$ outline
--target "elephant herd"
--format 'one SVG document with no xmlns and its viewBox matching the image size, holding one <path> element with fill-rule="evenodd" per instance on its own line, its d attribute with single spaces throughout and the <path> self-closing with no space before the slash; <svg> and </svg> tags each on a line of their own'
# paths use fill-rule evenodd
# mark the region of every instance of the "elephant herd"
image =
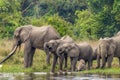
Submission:
<svg viewBox="0 0 120 80">
<path fill-rule="evenodd" d="M 59 33 L 51 26 L 47 26 L 37 27 L 30 25 L 26 25 L 24 26 L 18 27 L 14 32 L 14 41 L 12 50 L 10 54 L 3 59 L 0 63 L 1 64 L 11 57 L 15 52 L 17 48 L 21 46 L 22 43 L 24 43 L 24 67 L 27 68 L 32 66 L 33 61 L 33 57 L 36 49 L 40 49 L 45 51 L 46 55 L 46 63 L 49 64 L 50 64 L 50 56 L 52 53 L 53 57 L 51 72 L 53 72 L 55 71 L 56 63 L 58 62 L 59 64 L 59 70 L 62 71 L 63 69 L 63 62 L 64 64 L 64 68 L 68 68 L 67 67 L 68 58 L 70 58 L 70 70 L 73 71 L 78 71 L 87 69 L 89 70 L 92 66 L 93 60 L 97 60 L 97 67 L 95 68 L 104 68 L 107 62 L 110 69 L 111 65 L 114 56 L 119 58 L 119 65 L 120 63 L 120 32 L 119 32 L 114 36 L 110 38 L 108 37 L 99 39 L 97 46 L 94 48 L 89 44 L 87 42 L 81 43 L 77 43 L 69 36 L 65 36 L 61 37 Z M 86 68 L 86 64 L 87 62 L 87 66 Z M 57 61 L 59 60 L 59 62 Z"/>
</svg>

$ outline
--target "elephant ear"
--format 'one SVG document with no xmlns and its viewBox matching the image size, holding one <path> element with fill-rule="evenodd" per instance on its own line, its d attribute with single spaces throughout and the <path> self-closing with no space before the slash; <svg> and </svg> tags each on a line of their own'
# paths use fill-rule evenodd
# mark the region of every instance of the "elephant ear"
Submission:
<svg viewBox="0 0 120 80">
<path fill-rule="evenodd" d="M 44 45 L 44 50 L 47 50 L 48 44 L 48 42 L 45 42 Z"/>
<path fill-rule="evenodd" d="M 62 44 L 61 46 L 64 50 L 65 52 L 69 52 L 73 47 L 71 44 L 65 43 L 66 44 Z"/>
<path fill-rule="evenodd" d="M 23 28 L 19 27 L 15 30 L 14 35 L 14 37 L 19 37 L 20 35 L 20 33 L 22 29 Z"/>
<path fill-rule="evenodd" d="M 28 27 L 23 27 L 20 33 L 21 40 L 24 42 L 28 40 L 29 39 L 32 28 L 33 27 L 26 26 Z"/>
<path fill-rule="evenodd" d="M 70 46 L 68 48 L 68 56 L 71 57 L 78 57 L 80 52 L 78 48 L 75 44 L 70 44 Z"/>
<path fill-rule="evenodd" d="M 115 52 L 116 46 L 114 40 L 111 39 L 109 43 L 108 54 L 109 55 L 116 53 Z"/>
<path fill-rule="evenodd" d="M 112 55 L 113 54 L 114 56 L 115 46 L 116 45 L 110 45 L 108 51 L 108 55 Z"/>
<path fill-rule="evenodd" d="M 60 40 L 54 40 L 54 45 L 53 43 L 54 47 L 58 47 L 58 46 L 60 42 Z"/>
</svg>

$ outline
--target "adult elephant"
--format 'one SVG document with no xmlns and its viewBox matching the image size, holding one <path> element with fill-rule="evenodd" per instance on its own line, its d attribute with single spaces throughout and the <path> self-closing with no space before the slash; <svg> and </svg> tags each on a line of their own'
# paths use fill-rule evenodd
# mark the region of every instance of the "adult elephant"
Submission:
<svg viewBox="0 0 120 80">
<path fill-rule="evenodd" d="M 99 42 L 97 50 L 97 68 L 101 68 L 99 67 L 104 68 L 106 64 L 107 61 L 108 63 L 108 68 L 112 67 L 111 66 L 111 65 L 114 55 L 116 47 L 115 42 L 112 38 L 103 38 L 105 39 L 100 39 Z M 100 67 L 100 64 L 100 58 L 102 59 L 102 63 Z"/>
<path fill-rule="evenodd" d="M 58 47 L 57 50 L 57 54 L 60 56 L 64 54 L 67 54 L 68 57 L 70 57 L 71 67 L 71 71 L 75 71 L 77 61 L 79 61 L 81 59 L 85 60 L 85 62 L 88 62 L 88 69 L 90 69 L 92 58 L 92 54 L 93 50 L 92 52 L 92 47 L 87 43 L 78 44 L 74 43 L 71 44 L 67 43 L 65 44 L 64 44 Z"/>
<path fill-rule="evenodd" d="M 60 37 L 59 33 L 52 27 L 51 26 L 47 26 L 37 27 L 30 25 L 24 25 L 26 26 L 18 27 L 14 32 L 14 40 L 13 49 L 11 53 L 5 58 L 0 62 L 0 64 L 4 62 L 12 56 L 15 52 L 18 47 L 23 43 L 25 44 L 24 47 L 24 67 L 26 68 L 32 66 L 33 58 L 36 48 L 44 50 L 44 43 L 50 41 L 50 40 L 59 39 Z M 47 59 L 49 59 L 49 55 L 47 53 Z M 50 60 L 47 60 L 47 63 L 49 63 L 48 61 Z"/>
<path fill-rule="evenodd" d="M 56 61 L 57 63 L 58 57 L 60 60 L 60 71 L 62 71 L 62 66 L 64 58 L 65 60 L 65 66 L 64 66 L 66 69 L 67 65 L 67 55 L 62 55 L 60 59 L 59 56 L 58 56 L 56 52 L 58 47 L 63 44 L 68 43 L 72 43 L 75 41 L 69 36 L 64 36 L 60 39 L 54 40 L 50 40 L 50 41 L 45 43 L 44 46 L 45 51 L 51 52 L 52 53 L 54 58 L 53 59 L 52 67 L 51 72 L 55 72 L 54 71 L 56 65 Z"/>
<path fill-rule="evenodd" d="M 113 39 L 115 43 L 116 49 L 115 47 L 114 57 L 117 57 L 119 60 L 119 67 L 120 65 L 120 31 L 114 36 L 110 38 Z"/>
<path fill-rule="evenodd" d="M 78 45 L 80 49 L 79 61 L 81 59 L 85 60 L 85 63 L 88 63 L 88 65 L 87 69 L 89 70 L 91 67 L 93 54 L 93 50 L 91 45 L 86 42 L 79 44 Z"/>
</svg>

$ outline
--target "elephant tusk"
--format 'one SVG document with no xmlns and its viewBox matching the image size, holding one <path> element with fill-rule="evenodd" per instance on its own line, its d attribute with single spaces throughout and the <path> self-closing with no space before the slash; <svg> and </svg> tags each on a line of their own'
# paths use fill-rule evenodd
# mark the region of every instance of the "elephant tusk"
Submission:
<svg viewBox="0 0 120 80">
<path fill-rule="evenodd" d="M 0 65 L 0 69 L 2 66 L 4 65 Z"/>
<path fill-rule="evenodd" d="M 11 57 L 15 52 L 18 46 L 15 46 L 15 47 L 9 55 L 0 62 L 0 64 L 1 64 Z"/>
</svg>

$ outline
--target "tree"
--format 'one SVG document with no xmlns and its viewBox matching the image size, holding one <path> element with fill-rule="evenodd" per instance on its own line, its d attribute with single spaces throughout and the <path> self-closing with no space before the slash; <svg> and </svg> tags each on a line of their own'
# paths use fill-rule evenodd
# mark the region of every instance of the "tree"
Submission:
<svg viewBox="0 0 120 80">
<path fill-rule="evenodd" d="M 115 33 L 119 30 L 120 30 L 117 26 L 119 25 L 115 23 L 118 23 L 116 16 L 119 16 L 116 14 L 120 12 L 119 11 L 115 11 L 115 9 L 119 9 L 117 8 L 120 2 L 117 0 L 88 0 L 88 4 L 90 7 L 89 8 L 95 16 L 94 18 L 97 22 L 101 23 L 101 26 L 98 31 L 99 35 L 99 37 L 103 37 L 108 36 L 106 37 L 110 36 L 109 37 L 114 35 L 114 33 Z"/>
</svg>

